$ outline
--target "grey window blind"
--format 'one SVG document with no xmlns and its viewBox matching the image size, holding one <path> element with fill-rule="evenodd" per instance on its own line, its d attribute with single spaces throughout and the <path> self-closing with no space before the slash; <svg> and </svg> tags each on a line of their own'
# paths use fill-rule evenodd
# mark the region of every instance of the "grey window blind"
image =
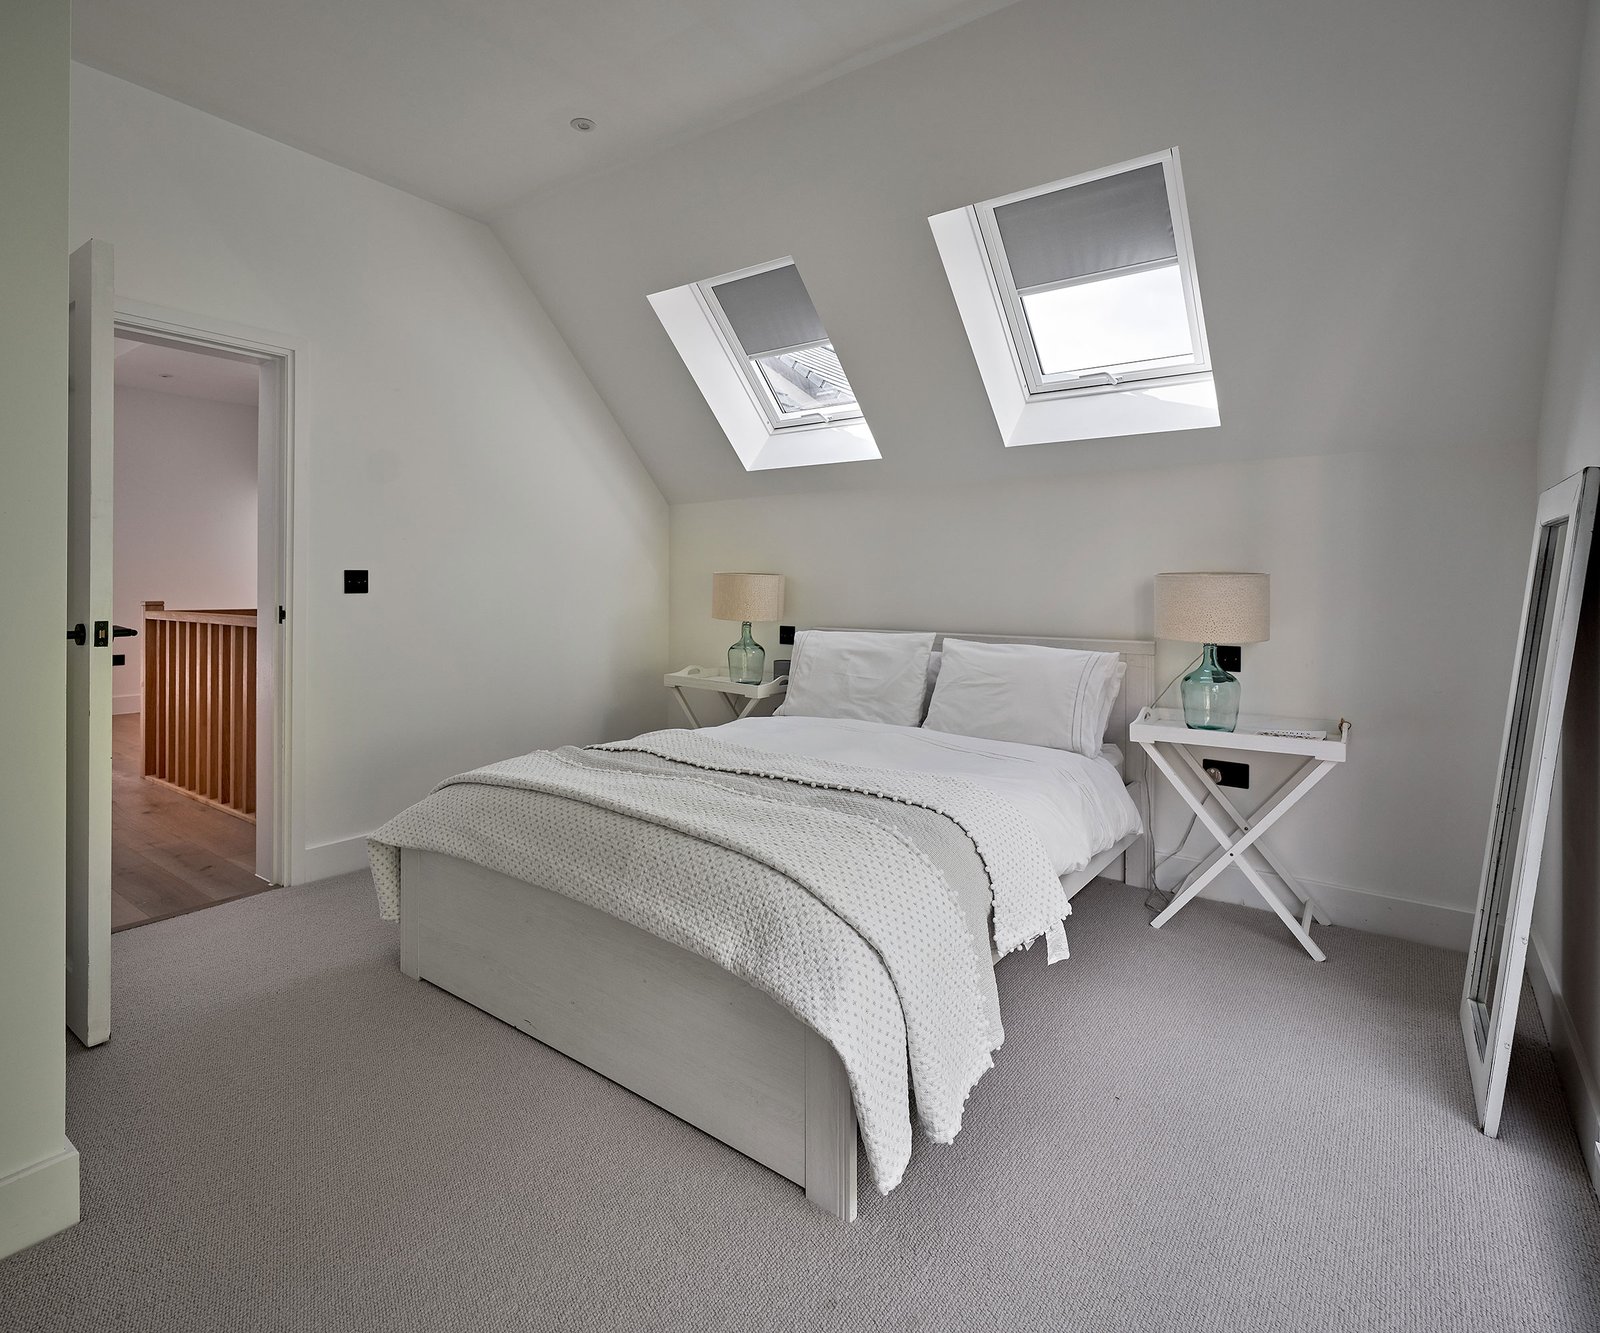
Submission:
<svg viewBox="0 0 1600 1333">
<path fill-rule="evenodd" d="M 794 264 L 787 265 L 715 285 L 712 290 L 744 352 L 753 358 L 780 348 L 827 340 L 827 334 Z"/>
<path fill-rule="evenodd" d="M 1162 164 L 1154 164 L 1004 205 L 993 212 L 1016 288 L 1023 289 L 1106 273 L 1133 266 L 1177 257 Z"/>
</svg>

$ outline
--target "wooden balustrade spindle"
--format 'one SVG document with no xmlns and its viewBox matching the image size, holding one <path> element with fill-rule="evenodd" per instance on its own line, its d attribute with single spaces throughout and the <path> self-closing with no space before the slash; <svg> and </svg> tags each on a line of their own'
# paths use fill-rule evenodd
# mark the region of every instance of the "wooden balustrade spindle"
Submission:
<svg viewBox="0 0 1600 1333">
<path fill-rule="evenodd" d="M 144 776 L 252 820 L 255 809 L 255 730 L 257 629 L 255 612 L 235 610 L 167 611 L 164 602 L 145 602 L 142 748 Z"/>
</svg>

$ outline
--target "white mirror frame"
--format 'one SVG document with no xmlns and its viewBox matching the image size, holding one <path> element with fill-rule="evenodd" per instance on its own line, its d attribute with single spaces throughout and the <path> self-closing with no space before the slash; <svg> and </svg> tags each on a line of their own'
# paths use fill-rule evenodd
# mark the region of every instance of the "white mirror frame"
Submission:
<svg viewBox="0 0 1600 1333">
<path fill-rule="evenodd" d="M 1463 990 L 1460 1016 L 1479 1123 L 1487 1137 L 1497 1137 L 1518 1011 L 1528 941 L 1596 507 L 1598 468 L 1587 468 L 1541 494 L 1524 596 L 1521 624 Z M 1541 579 L 1541 556 L 1548 529 L 1565 523 L 1566 539 L 1548 583 Z M 1491 1003 L 1485 1008 L 1474 980 L 1488 948 L 1494 950 Z M 1490 895 L 1503 865 L 1507 886 L 1503 927 L 1495 930 Z M 1536 596 L 1549 597 L 1549 620 L 1540 626 Z M 1544 649 L 1528 635 L 1542 627 Z"/>
</svg>

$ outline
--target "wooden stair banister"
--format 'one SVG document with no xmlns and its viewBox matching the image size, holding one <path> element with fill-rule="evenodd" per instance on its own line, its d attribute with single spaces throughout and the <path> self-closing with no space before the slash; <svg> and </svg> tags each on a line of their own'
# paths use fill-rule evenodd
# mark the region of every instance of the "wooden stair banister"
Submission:
<svg viewBox="0 0 1600 1333">
<path fill-rule="evenodd" d="M 256 732 L 255 727 L 257 619 L 255 609 L 211 609 L 167 610 L 164 601 L 144 601 L 144 637 L 141 723 L 143 776 L 252 821 L 255 813 Z"/>
</svg>

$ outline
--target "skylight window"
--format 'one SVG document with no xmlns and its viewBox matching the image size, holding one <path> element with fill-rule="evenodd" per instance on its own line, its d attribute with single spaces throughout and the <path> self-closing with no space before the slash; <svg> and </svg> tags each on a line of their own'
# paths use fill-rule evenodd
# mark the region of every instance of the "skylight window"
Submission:
<svg viewBox="0 0 1600 1333">
<path fill-rule="evenodd" d="M 1186 317 L 1180 276 L 1174 264 L 1159 268 L 1105 276 L 1083 282 L 1019 293 L 1043 379 L 1076 378 L 1098 374 L 1126 373 L 1138 368 L 1159 368 L 1193 364 L 1193 337 Z"/>
<path fill-rule="evenodd" d="M 929 219 L 1007 445 L 1218 425 L 1215 397 L 1176 148 L 1147 157 L 1008 195 Z"/>
<path fill-rule="evenodd" d="M 1169 178 L 1176 160 L 1167 153 L 1158 160 L 1042 187 L 978 205 L 978 217 L 1031 391 L 1048 392 L 1168 375 L 1203 364 L 1204 348 L 1186 243 L 1180 243 Z"/>
<path fill-rule="evenodd" d="M 880 457 L 852 386 L 792 258 L 783 259 L 650 295 L 649 301 L 746 469 L 753 470 L 875 459 Z"/>
<path fill-rule="evenodd" d="M 855 398 L 831 344 L 823 343 L 810 348 L 794 349 L 753 358 L 779 408 L 786 413 L 813 414 L 825 410 L 855 409 Z"/>
<path fill-rule="evenodd" d="M 796 267 L 789 259 L 770 265 L 702 283 L 701 288 L 734 356 L 749 380 L 773 430 L 861 417 L 861 412 L 847 378 Z"/>
</svg>

